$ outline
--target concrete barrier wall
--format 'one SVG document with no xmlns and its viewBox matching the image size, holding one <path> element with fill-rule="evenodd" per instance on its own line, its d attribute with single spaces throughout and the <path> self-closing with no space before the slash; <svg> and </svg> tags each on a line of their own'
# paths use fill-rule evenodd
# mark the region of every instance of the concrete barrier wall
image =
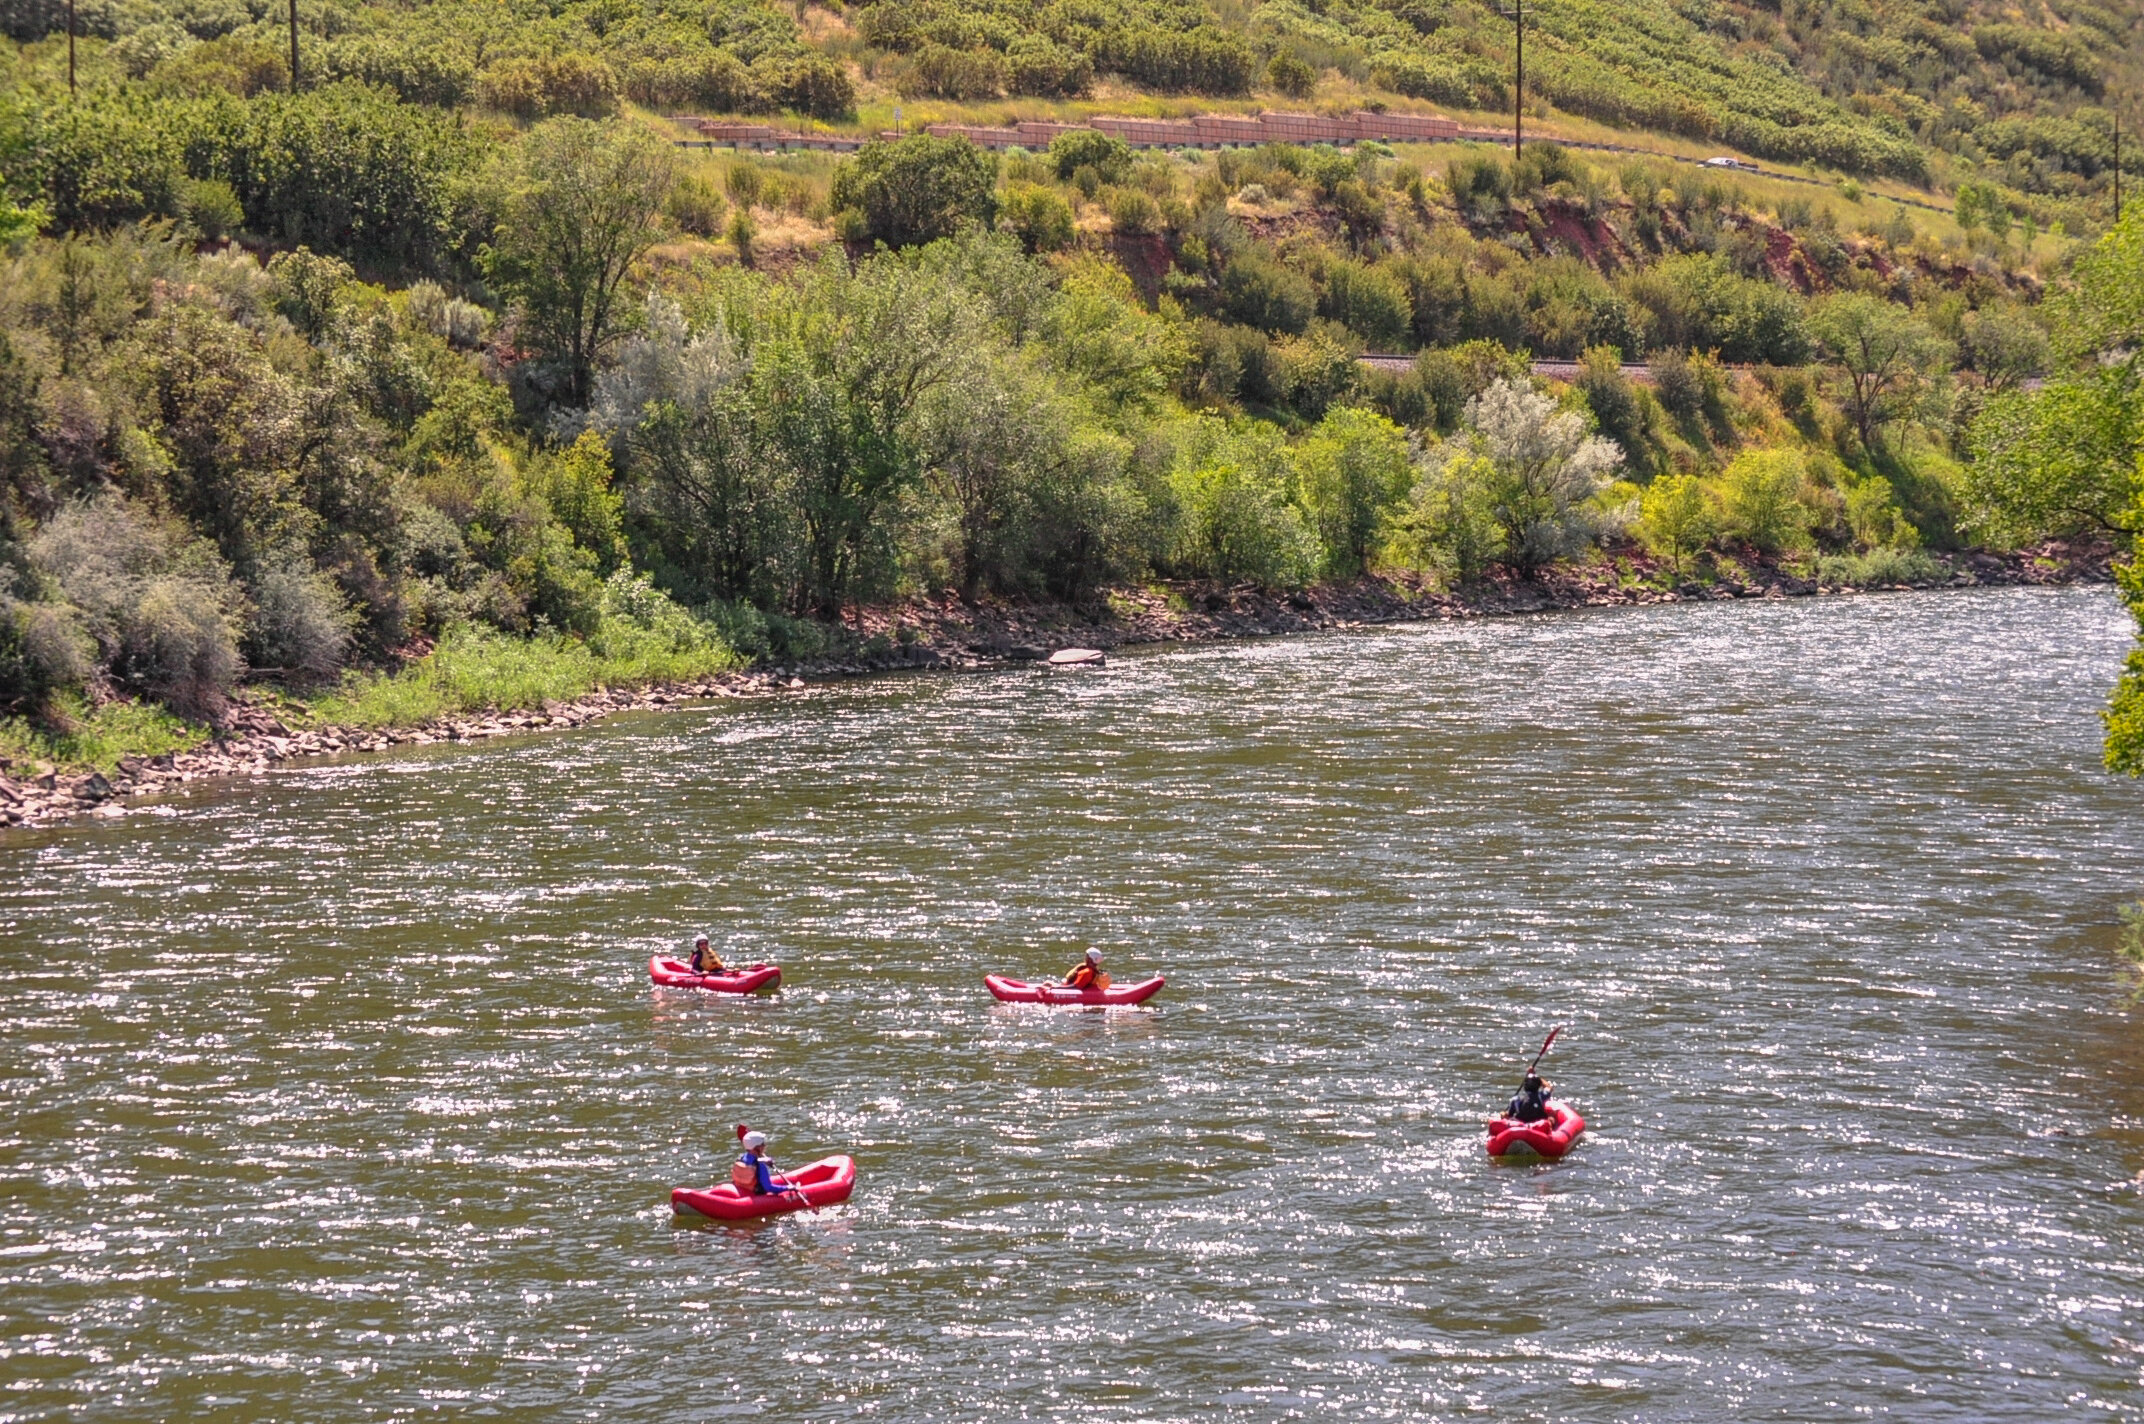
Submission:
<svg viewBox="0 0 2144 1424">
<path fill-rule="evenodd" d="M 1455 120 L 1434 115 L 1358 111 L 1346 116 L 1267 112 L 1253 116 L 1203 115 L 1181 121 L 1098 116 L 1082 124 L 1047 121 L 1022 121 L 1013 127 L 935 124 L 924 130 L 937 137 L 963 137 L 986 149 L 1000 150 L 1017 146 L 1041 151 L 1062 134 L 1085 128 L 1110 134 L 1137 148 L 1170 148 L 1244 146 L 1273 142 L 1296 144 L 1351 144 L 1359 141 L 1424 142 L 1467 140 L 1509 142 L 1509 131 L 1462 129 Z M 771 125 L 682 117 L 678 122 L 696 127 L 703 142 L 745 147 L 853 150 L 865 140 L 857 135 L 784 131 Z M 899 130 L 878 133 L 880 139 L 899 139 Z"/>
</svg>

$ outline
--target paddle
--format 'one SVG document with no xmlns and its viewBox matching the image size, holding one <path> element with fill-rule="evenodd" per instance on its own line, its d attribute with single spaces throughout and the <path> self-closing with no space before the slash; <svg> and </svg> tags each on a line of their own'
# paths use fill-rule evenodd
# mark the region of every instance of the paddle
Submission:
<svg viewBox="0 0 2144 1424">
<path fill-rule="evenodd" d="M 1524 1076 L 1532 1078 L 1539 1063 L 1561 1031 L 1562 1025 L 1555 1025 L 1550 1031 L 1540 1049 L 1530 1063 Z M 1505 1120 L 1502 1114 L 1491 1120 L 1492 1124 L 1498 1121 Z"/>
<path fill-rule="evenodd" d="M 801 1203 L 814 1214 L 818 1214 L 820 1208 L 810 1199 L 801 1186 L 792 1183 L 786 1185 L 780 1195 L 795 1194 Z M 770 1158 L 764 1158 L 770 1177 L 776 1173 L 776 1169 Z"/>
<path fill-rule="evenodd" d="M 1552 1028 L 1540 1049 L 1526 1071 L 1526 1076 L 1532 1076 L 1540 1061 L 1561 1031 L 1562 1025 L 1557 1025 Z"/>
</svg>

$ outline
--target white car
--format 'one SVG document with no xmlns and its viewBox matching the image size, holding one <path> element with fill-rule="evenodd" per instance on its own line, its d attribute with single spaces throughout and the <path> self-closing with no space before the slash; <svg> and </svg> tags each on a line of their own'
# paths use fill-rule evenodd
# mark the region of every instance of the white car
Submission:
<svg viewBox="0 0 2144 1424">
<path fill-rule="evenodd" d="M 1754 172 L 1759 171 L 1756 166 L 1731 156 L 1716 156 L 1702 161 L 1702 166 L 1749 171 Z"/>
</svg>

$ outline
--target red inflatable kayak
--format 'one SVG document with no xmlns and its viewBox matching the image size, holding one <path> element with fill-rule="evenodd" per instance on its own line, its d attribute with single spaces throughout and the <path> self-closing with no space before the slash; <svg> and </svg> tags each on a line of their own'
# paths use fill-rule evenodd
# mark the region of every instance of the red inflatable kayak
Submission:
<svg viewBox="0 0 2144 1424">
<path fill-rule="evenodd" d="M 703 989 L 723 993 L 747 994 L 778 983 L 781 973 L 780 966 L 761 964 L 714 974 L 695 973 L 688 962 L 656 956 L 649 961 L 649 975 L 655 984 L 667 987 Z"/>
<path fill-rule="evenodd" d="M 1077 989 L 1058 984 L 1032 984 L 995 975 L 985 975 L 985 984 L 999 1001 L 1075 1006 L 1114 1006 L 1138 1004 L 1154 996 L 1163 987 L 1165 980 L 1160 974 L 1140 983 L 1123 986 Z"/>
<path fill-rule="evenodd" d="M 1562 1103 L 1552 1101 L 1548 1106 L 1549 1118 L 1526 1124 L 1502 1115 L 1488 1121 L 1487 1153 L 1496 1158 L 1531 1153 L 1550 1160 L 1560 1158 L 1574 1145 L 1585 1129 L 1585 1121 L 1577 1112 Z"/>
<path fill-rule="evenodd" d="M 722 1220 L 744 1220 L 843 1203 L 852 1195 L 857 1171 L 852 1158 L 839 1154 L 783 1174 L 798 1190 L 777 1194 L 747 1193 L 726 1182 L 703 1189 L 677 1187 L 671 1194 L 672 1208 Z"/>
</svg>

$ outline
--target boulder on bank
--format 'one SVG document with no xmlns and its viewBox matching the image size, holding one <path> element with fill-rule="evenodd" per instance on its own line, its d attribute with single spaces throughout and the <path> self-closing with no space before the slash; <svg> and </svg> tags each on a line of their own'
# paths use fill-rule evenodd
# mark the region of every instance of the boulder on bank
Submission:
<svg viewBox="0 0 2144 1424">
<path fill-rule="evenodd" d="M 1101 650 L 1090 648 L 1065 648 L 1051 652 L 1047 662 L 1054 667 L 1100 667 L 1106 663 L 1106 656 Z"/>
</svg>

